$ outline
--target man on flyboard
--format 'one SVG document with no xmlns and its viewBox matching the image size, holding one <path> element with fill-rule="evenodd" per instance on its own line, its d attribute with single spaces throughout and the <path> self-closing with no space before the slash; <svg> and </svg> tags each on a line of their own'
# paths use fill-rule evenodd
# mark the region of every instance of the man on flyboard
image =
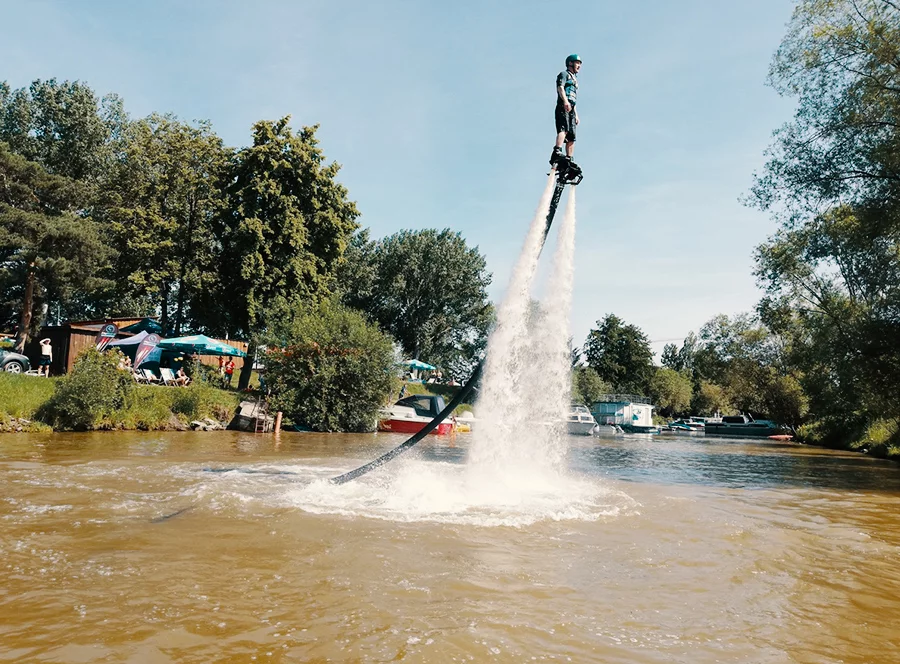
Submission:
<svg viewBox="0 0 900 664">
<path fill-rule="evenodd" d="M 566 69 L 557 76 L 556 83 L 556 97 L 555 120 L 557 135 L 555 145 L 550 160 L 551 166 L 555 169 L 561 160 L 571 161 L 573 154 L 576 137 L 576 127 L 579 122 L 576 106 L 577 90 L 578 86 L 577 75 L 580 70 L 582 62 L 578 54 L 571 54 L 566 59 Z M 567 147 L 563 153 L 563 143 Z"/>
</svg>

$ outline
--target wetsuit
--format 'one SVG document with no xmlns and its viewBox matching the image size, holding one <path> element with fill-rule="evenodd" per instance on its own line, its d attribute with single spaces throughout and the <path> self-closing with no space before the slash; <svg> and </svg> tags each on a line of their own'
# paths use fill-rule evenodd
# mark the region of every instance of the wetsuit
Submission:
<svg viewBox="0 0 900 664">
<path fill-rule="evenodd" d="M 566 132 L 566 142 L 574 142 L 576 139 L 576 133 L 575 108 L 578 83 L 575 74 L 566 69 L 557 76 L 557 102 L 555 112 L 556 133 Z M 565 95 L 571 106 L 571 110 L 567 112 L 565 108 L 562 100 L 558 93 L 558 87 L 563 87 Z"/>
</svg>

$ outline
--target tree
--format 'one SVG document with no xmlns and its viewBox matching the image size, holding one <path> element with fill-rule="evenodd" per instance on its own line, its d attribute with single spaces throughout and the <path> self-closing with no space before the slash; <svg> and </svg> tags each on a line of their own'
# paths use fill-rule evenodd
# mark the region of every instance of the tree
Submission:
<svg viewBox="0 0 900 664">
<path fill-rule="evenodd" d="M 158 312 L 163 328 L 179 335 L 189 315 L 189 307 L 198 293 L 214 287 L 217 268 L 214 262 L 215 241 L 211 222 L 221 206 L 221 183 L 228 153 L 207 121 L 193 126 L 179 122 L 174 116 L 154 115 L 131 124 L 123 141 L 122 155 L 102 192 L 104 227 L 111 243 L 118 251 L 118 258 L 110 270 L 115 287 L 107 296 L 103 308 L 124 315 L 145 315 Z"/>
<path fill-rule="evenodd" d="M 76 180 L 93 182 L 103 179 L 114 158 L 116 141 L 128 123 L 121 99 L 115 95 L 108 95 L 100 101 L 91 88 L 81 82 L 46 80 L 36 80 L 27 88 L 12 91 L 5 82 L 0 84 L 0 141 L 6 141 L 12 151 L 42 165 L 49 173 L 69 177 Z"/>
<path fill-rule="evenodd" d="M 211 333 L 242 336 L 250 341 L 249 355 L 253 356 L 258 340 L 268 327 L 329 294 L 337 267 L 357 225 L 358 212 L 354 203 L 348 200 L 346 189 L 335 180 L 340 167 L 336 162 L 328 165 L 315 137 L 316 127 L 305 127 L 298 133 L 292 131 L 287 116 L 275 122 L 261 121 L 253 126 L 253 145 L 237 152 L 230 164 L 223 212 L 216 218 L 215 231 L 221 250 L 216 259 L 220 269 L 221 282 L 197 298 L 194 313 Z M 249 382 L 251 365 L 248 361 L 241 372 L 239 388 L 243 389 Z"/>
<path fill-rule="evenodd" d="M 358 279 L 354 282 L 343 282 L 344 302 L 361 310 L 399 341 L 407 354 L 442 367 L 456 379 L 465 379 L 484 347 L 493 312 L 485 291 L 491 280 L 484 257 L 476 248 L 470 248 L 459 233 L 428 229 L 419 231 L 403 231 L 366 246 L 355 246 L 348 259 L 355 267 L 352 272 Z M 372 267 L 369 272 L 363 265 Z"/>
<path fill-rule="evenodd" d="M 778 131 L 763 173 L 757 176 L 748 202 L 772 213 L 782 224 L 775 236 L 757 250 L 757 277 L 769 294 L 759 307 L 768 324 L 785 340 L 786 356 L 805 395 L 809 397 L 810 416 L 840 431 L 850 431 L 882 417 L 900 419 L 900 408 L 895 397 L 900 376 L 900 172 L 900 5 L 890 0 L 802 0 L 797 6 L 788 31 L 774 59 L 769 80 L 780 93 L 797 97 L 797 110 L 792 121 Z M 806 410 L 802 398 L 791 397 L 793 416 Z M 780 386 L 795 396 L 795 384 L 788 382 Z"/>
<path fill-rule="evenodd" d="M 669 368 L 663 367 L 656 370 L 649 383 L 649 392 L 654 403 L 658 406 L 660 413 L 669 416 L 686 413 L 691 403 L 692 391 L 692 386 L 690 378 L 684 374 Z"/>
<path fill-rule="evenodd" d="M 609 314 L 598 323 L 597 329 L 590 330 L 584 348 L 584 354 L 589 366 L 594 369 L 601 379 L 611 384 L 615 389 L 625 392 L 645 393 L 648 389 L 650 377 L 653 373 L 652 354 L 647 337 L 637 326 L 624 324 L 622 320 L 613 314 Z"/>
<path fill-rule="evenodd" d="M 599 401 L 601 396 L 612 392 L 610 385 L 602 380 L 592 368 L 583 366 L 574 368 L 572 380 L 572 400 L 590 406 Z"/>
<path fill-rule="evenodd" d="M 111 252 L 102 242 L 95 222 L 91 218 L 75 212 L 83 207 L 84 187 L 68 178 L 48 174 L 40 165 L 13 154 L 5 143 L 0 142 L 0 262 L 5 283 L 12 285 L 19 314 L 16 348 L 21 353 L 29 337 L 39 325 L 43 302 L 52 299 L 66 301 L 76 289 L 97 288 L 96 274 L 109 258 Z"/>
<path fill-rule="evenodd" d="M 389 395 L 395 391 L 393 372 L 394 360 L 392 341 L 374 325 L 367 323 L 361 313 L 326 299 L 299 316 L 273 335 L 266 358 L 267 382 L 272 391 L 272 405 L 293 420 L 317 431 L 369 431 L 374 428 L 377 412 Z"/>
<path fill-rule="evenodd" d="M 691 407 L 692 411 L 702 416 L 711 416 L 719 414 L 728 414 L 732 411 L 732 407 L 724 388 L 718 385 L 705 380 L 701 380 L 691 402 Z"/>
</svg>

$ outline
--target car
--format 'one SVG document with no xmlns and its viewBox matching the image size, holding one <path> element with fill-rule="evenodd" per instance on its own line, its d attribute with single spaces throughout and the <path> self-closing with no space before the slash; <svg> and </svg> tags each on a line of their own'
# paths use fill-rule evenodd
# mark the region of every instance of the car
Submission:
<svg viewBox="0 0 900 664">
<path fill-rule="evenodd" d="M 0 370 L 12 373 L 25 373 L 31 369 L 31 365 L 29 359 L 24 355 L 10 351 L 0 349 Z"/>
</svg>

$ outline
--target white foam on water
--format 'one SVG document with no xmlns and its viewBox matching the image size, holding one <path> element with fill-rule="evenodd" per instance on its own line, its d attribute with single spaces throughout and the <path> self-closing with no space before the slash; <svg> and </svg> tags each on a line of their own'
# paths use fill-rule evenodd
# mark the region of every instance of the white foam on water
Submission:
<svg viewBox="0 0 900 664">
<path fill-rule="evenodd" d="M 282 496 L 286 504 L 311 513 L 363 517 L 406 522 L 423 521 L 493 527 L 498 526 L 522 527 L 541 521 L 557 521 L 570 520 L 591 521 L 618 515 L 635 507 L 634 501 L 624 493 L 610 489 L 594 480 L 542 473 L 512 473 L 497 477 L 488 489 L 463 466 L 414 460 L 406 460 L 393 463 L 390 472 L 378 472 L 342 485 L 334 485 L 321 478 L 286 492 Z"/>
</svg>

